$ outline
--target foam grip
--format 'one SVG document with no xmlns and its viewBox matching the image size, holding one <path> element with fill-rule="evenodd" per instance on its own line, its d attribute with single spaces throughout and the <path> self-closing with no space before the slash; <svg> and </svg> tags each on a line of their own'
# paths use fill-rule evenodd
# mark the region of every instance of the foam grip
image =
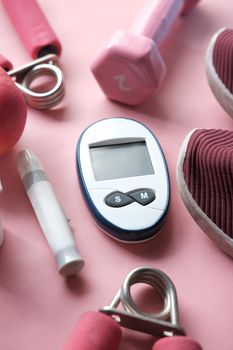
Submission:
<svg viewBox="0 0 233 350">
<path fill-rule="evenodd" d="M 173 336 L 169 337 L 163 338 L 157 341 L 153 347 L 152 350 L 202 350 L 201 346 L 195 341 L 188 337 L 184 336 Z"/>
<path fill-rule="evenodd" d="M 121 338 L 121 329 L 119 325 L 110 317 L 106 315 L 99 312 L 87 312 L 81 317 L 77 323 L 75 328 L 71 336 L 65 345 L 63 350 L 117 350 L 120 344 Z"/>
<path fill-rule="evenodd" d="M 0 222 L 0 248 L 3 243 L 4 237 L 4 231 L 1 221 Z"/>
<path fill-rule="evenodd" d="M 50 53 L 54 53 L 60 56 L 61 50 L 61 45 L 59 41 L 39 6 L 35 0 L 1 0 L 13 24 L 25 46 L 32 58 L 37 58 L 45 55 Z"/>
<path fill-rule="evenodd" d="M 194 6 L 196 6 L 196 4 L 201 0 L 185 0 L 185 2 L 184 7 L 182 11 L 182 15 L 186 15 L 189 11 L 191 11 Z"/>
<path fill-rule="evenodd" d="M 2 55 L 0 53 L 0 65 L 4 70 L 8 71 L 13 68 L 12 63 L 6 58 Z"/>
<path fill-rule="evenodd" d="M 27 110 L 25 100 L 23 95 L 19 89 L 18 89 L 13 81 L 5 71 L 4 69 L 0 67 L 0 156 L 6 154 L 16 144 L 20 137 L 24 129 L 26 121 Z"/>
<path fill-rule="evenodd" d="M 0 248 L 2 244 L 4 239 L 4 230 L 0 219 Z M 2 185 L 0 180 L 0 194 L 2 191 Z"/>
</svg>

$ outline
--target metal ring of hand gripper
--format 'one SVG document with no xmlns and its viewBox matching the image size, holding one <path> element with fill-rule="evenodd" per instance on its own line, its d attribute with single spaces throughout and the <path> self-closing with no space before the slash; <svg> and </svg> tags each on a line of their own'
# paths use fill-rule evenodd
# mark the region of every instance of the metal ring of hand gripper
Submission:
<svg viewBox="0 0 233 350">
<path fill-rule="evenodd" d="M 150 268 L 144 267 L 142 268 L 138 268 L 132 271 L 126 278 L 122 286 L 120 296 L 123 307 L 128 311 L 139 314 L 145 316 L 156 317 L 154 318 L 166 320 L 170 316 L 174 322 L 178 322 L 178 315 L 177 310 L 173 308 L 173 305 L 176 305 L 176 295 L 175 288 L 172 282 L 164 272 Z M 130 292 L 130 287 L 138 283 L 142 283 L 147 284 L 154 288 L 160 294 L 163 299 L 164 303 L 163 309 L 159 313 L 151 314 L 146 313 L 141 310 L 134 302 Z"/>
<path fill-rule="evenodd" d="M 53 107 L 59 103 L 63 99 L 64 95 L 64 89 L 63 75 L 61 69 L 57 66 L 53 64 L 47 63 L 39 64 L 35 66 L 29 71 L 28 71 L 23 80 L 21 84 L 16 82 L 16 84 L 20 89 L 23 93 L 28 104 L 29 104 L 33 107 L 40 109 L 48 109 Z M 31 83 L 37 78 L 45 75 L 50 75 L 56 78 L 55 85 L 50 90 L 42 92 L 36 92 L 30 89 Z"/>
</svg>

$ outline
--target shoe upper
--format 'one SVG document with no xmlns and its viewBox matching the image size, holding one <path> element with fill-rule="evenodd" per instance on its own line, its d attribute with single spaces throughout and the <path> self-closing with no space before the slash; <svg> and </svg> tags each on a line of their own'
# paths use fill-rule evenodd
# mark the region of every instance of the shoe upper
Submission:
<svg viewBox="0 0 233 350">
<path fill-rule="evenodd" d="M 226 29 L 221 32 L 217 38 L 214 46 L 213 55 L 213 64 L 216 72 L 222 82 L 227 89 L 233 94 L 233 30 Z"/>
<path fill-rule="evenodd" d="M 191 136 L 186 149 L 185 158 L 183 164 L 183 173 L 184 179 L 190 193 L 195 201 L 201 209 L 224 233 L 233 239 L 233 132 L 228 130 L 208 129 L 197 129 Z"/>
</svg>

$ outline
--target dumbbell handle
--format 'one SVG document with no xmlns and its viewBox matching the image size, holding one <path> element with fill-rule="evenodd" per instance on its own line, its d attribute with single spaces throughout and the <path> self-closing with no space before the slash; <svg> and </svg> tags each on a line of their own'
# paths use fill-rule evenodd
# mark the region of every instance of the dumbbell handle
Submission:
<svg viewBox="0 0 233 350">
<path fill-rule="evenodd" d="M 150 38 L 155 42 L 157 46 L 165 39 L 177 17 L 181 14 L 186 0 L 150 0 L 146 5 L 140 14 L 140 15 L 132 27 L 132 32 L 136 34 L 143 35 Z"/>
</svg>

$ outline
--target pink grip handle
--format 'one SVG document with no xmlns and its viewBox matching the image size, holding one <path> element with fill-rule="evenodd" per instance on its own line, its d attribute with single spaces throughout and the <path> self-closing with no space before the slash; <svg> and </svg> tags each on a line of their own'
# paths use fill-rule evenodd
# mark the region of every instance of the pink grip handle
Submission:
<svg viewBox="0 0 233 350">
<path fill-rule="evenodd" d="M 152 350 L 202 350 L 201 346 L 195 341 L 188 337 L 184 336 L 173 336 L 171 337 L 163 338 L 157 341 L 153 347 Z"/>
<path fill-rule="evenodd" d="M 13 68 L 12 63 L 6 58 L 2 55 L 0 53 L 0 65 L 3 69 L 7 71 Z"/>
<path fill-rule="evenodd" d="M 106 315 L 99 312 L 87 312 L 81 317 L 77 323 L 75 328 L 71 336 L 66 344 L 62 350 L 117 350 L 119 346 L 121 339 L 121 329 L 119 325 L 110 317 Z"/>
<path fill-rule="evenodd" d="M 61 50 L 61 45 L 58 39 L 53 31 L 39 6 L 35 0 L 1 0 L 13 24 L 25 46 L 32 58 L 36 58 L 46 55 L 44 54 L 54 53 L 60 56 Z"/>
<path fill-rule="evenodd" d="M 186 0 L 184 7 L 182 11 L 182 15 L 184 15 L 188 13 L 192 7 L 193 7 L 201 0 Z"/>
</svg>

